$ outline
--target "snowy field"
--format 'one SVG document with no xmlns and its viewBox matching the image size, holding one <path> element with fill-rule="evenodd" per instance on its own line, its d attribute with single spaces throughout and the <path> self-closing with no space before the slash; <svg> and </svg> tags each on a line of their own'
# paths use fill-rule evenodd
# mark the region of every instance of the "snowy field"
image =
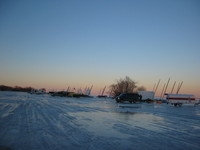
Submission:
<svg viewBox="0 0 200 150">
<path fill-rule="evenodd" d="M 200 150 L 200 106 L 189 106 L 175 107 L 165 104 L 130 104 L 120 108 L 113 99 L 83 98 L 52 97 L 49 95 L 32 95 L 27 93 L 15 92 L 0 92 L 0 150 L 6 149 L 17 150 L 72 150 L 76 149 L 85 150 L 160 150 L 164 149 L 169 150 Z"/>
</svg>

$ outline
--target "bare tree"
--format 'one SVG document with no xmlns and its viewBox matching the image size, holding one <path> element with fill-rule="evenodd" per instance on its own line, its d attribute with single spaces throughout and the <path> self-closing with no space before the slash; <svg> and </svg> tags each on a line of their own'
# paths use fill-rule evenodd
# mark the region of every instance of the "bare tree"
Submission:
<svg viewBox="0 0 200 150">
<path fill-rule="evenodd" d="M 137 86 L 135 85 L 138 84 L 129 77 L 127 75 L 124 79 L 120 78 L 121 79 L 117 80 L 117 83 L 110 85 L 110 89 L 112 97 L 113 96 L 117 96 L 122 93 L 132 93 Z"/>
</svg>

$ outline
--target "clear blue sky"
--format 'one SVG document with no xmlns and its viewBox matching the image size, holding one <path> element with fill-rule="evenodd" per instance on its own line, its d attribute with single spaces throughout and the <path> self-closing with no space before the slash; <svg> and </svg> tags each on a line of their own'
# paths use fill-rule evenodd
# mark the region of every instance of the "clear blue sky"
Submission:
<svg viewBox="0 0 200 150">
<path fill-rule="evenodd" d="M 137 82 L 139 86 L 144 85 L 148 90 L 152 90 L 154 84 L 161 78 L 160 91 L 165 82 L 171 77 L 171 84 L 175 81 L 179 82 L 184 81 L 182 92 L 195 94 L 200 96 L 200 1 L 198 0 L 16 0 L 0 0 L 0 84 L 15 86 L 15 85 L 24 86 L 43 87 L 51 89 L 64 89 L 68 85 L 73 87 L 82 88 L 93 85 L 97 89 L 113 83 L 116 79 L 123 78 L 127 75 Z"/>
</svg>

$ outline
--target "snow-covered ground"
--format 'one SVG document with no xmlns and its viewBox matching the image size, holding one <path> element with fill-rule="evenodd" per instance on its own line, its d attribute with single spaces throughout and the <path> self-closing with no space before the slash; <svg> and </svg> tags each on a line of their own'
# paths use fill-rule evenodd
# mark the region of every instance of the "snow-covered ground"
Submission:
<svg viewBox="0 0 200 150">
<path fill-rule="evenodd" d="M 138 150 L 160 150 L 164 149 L 171 150 L 181 150 L 185 149 L 198 150 L 200 149 L 200 106 L 189 106 L 175 107 L 165 104 L 130 104 L 123 107 L 119 106 L 113 99 L 83 98 L 52 97 L 49 95 L 32 95 L 27 93 L 13 92 L 0 92 L 0 150 L 8 148 L 12 150 L 72 150 L 76 149 L 85 150 L 127 150 L 131 149 Z"/>
</svg>

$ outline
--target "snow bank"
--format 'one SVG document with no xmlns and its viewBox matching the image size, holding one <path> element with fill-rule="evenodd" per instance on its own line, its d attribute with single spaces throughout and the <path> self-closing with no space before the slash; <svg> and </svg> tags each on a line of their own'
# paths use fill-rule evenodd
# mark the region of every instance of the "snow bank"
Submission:
<svg viewBox="0 0 200 150">
<path fill-rule="evenodd" d="M 156 150 L 154 149 L 190 149 L 197 150 L 200 146 L 199 141 L 200 129 L 199 125 L 200 117 L 200 107 L 186 106 L 187 107 L 176 108 L 166 104 L 141 104 L 140 107 L 119 107 L 114 100 L 110 99 L 84 98 L 76 98 L 54 97 L 47 95 L 31 95 L 27 93 L 7 92 L 0 92 L 0 149 L 9 148 L 15 150 L 63 150 L 68 149 L 97 150 L 140 149 Z"/>
</svg>

